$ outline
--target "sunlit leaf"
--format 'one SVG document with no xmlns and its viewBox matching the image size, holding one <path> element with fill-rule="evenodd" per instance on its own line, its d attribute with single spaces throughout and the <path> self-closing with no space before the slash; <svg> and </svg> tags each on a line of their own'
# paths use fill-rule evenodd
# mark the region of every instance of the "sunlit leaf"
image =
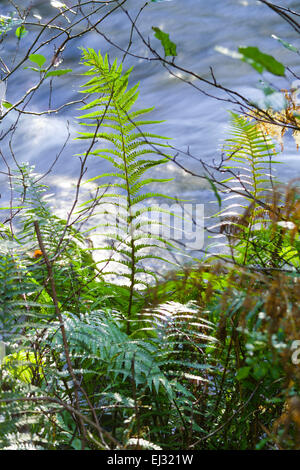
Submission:
<svg viewBox="0 0 300 470">
<path fill-rule="evenodd" d="M 22 25 L 20 26 L 16 29 L 15 34 L 18 39 L 21 39 L 28 34 L 28 32 L 24 26 L 25 25 Z"/>
<path fill-rule="evenodd" d="M 32 352 L 22 350 L 15 353 L 11 354 L 4 357 L 2 362 L 8 369 L 10 374 L 16 378 L 26 383 L 30 383 L 34 376 L 34 373 L 38 373 L 43 377 L 43 370 L 41 366 L 44 362 L 42 359 Z"/>
<path fill-rule="evenodd" d="M 29 57 L 29 59 L 30 61 L 36 63 L 41 68 L 46 61 L 46 59 L 43 55 L 39 54 L 31 54 Z"/>
<path fill-rule="evenodd" d="M 13 105 L 7 101 L 2 101 L 2 106 L 7 109 L 11 108 Z"/>
</svg>

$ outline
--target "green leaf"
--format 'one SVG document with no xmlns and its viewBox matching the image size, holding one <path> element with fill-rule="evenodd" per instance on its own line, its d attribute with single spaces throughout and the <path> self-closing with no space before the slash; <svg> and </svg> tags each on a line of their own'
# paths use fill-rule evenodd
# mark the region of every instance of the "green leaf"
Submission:
<svg viewBox="0 0 300 470">
<path fill-rule="evenodd" d="M 165 56 L 177 56 L 176 45 L 176 44 L 171 41 L 168 34 L 162 31 L 158 28 L 156 27 L 152 27 L 152 28 L 155 32 L 155 37 L 160 40 L 165 52 Z"/>
<path fill-rule="evenodd" d="M 254 375 L 255 379 L 259 380 L 267 374 L 268 370 L 267 364 L 266 364 L 263 362 L 260 363 L 255 365 L 257 366 L 254 367 L 253 377 Z"/>
<path fill-rule="evenodd" d="M 237 380 L 242 380 L 248 377 L 249 373 L 251 369 L 251 367 L 247 367 L 247 366 L 239 369 L 236 376 Z"/>
<path fill-rule="evenodd" d="M 51 71 L 47 73 L 45 78 L 52 76 L 59 76 L 64 75 L 70 72 L 72 72 L 72 69 L 63 69 L 59 70 Z"/>
<path fill-rule="evenodd" d="M 277 36 L 273 34 L 271 37 L 275 39 L 279 42 L 286 48 L 291 51 L 295 52 L 299 54 L 299 50 L 296 47 L 280 38 Z"/>
<path fill-rule="evenodd" d="M 7 109 L 11 108 L 13 105 L 7 101 L 2 101 L 2 106 Z"/>
<path fill-rule="evenodd" d="M 247 63 L 248 63 L 260 73 L 266 70 L 274 75 L 281 76 L 285 76 L 285 69 L 284 65 L 276 60 L 273 56 L 263 53 L 256 47 L 246 47 L 242 46 L 238 48 L 239 53 L 243 55 L 242 60 Z"/>
<path fill-rule="evenodd" d="M 71 446 L 73 448 L 76 450 L 81 450 L 82 446 L 82 445 L 81 441 L 77 438 L 75 438 L 72 443 Z"/>
<path fill-rule="evenodd" d="M 24 26 L 22 25 L 18 27 L 15 32 L 16 37 L 20 40 L 21 39 L 28 34 L 28 32 Z"/>
<path fill-rule="evenodd" d="M 35 63 L 40 67 L 42 67 L 46 61 L 46 59 L 43 55 L 39 54 L 32 54 L 29 56 L 29 60 L 34 63 Z"/>
</svg>

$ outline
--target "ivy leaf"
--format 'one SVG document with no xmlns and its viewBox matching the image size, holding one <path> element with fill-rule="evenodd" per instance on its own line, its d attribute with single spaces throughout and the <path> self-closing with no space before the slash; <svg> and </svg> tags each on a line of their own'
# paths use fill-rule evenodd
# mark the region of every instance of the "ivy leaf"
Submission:
<svg viewBox="0 0 300 470">
<path fill-rule="evenodd" d="M 21 39 L 28 34 L 28 32 L 24 26 L 25 25 L 22 25 L 18 27 L 15 32 L 16 37 L 20 40 Z"/>
<path fill-rule="evenodd" d="M 42 67 L 46 61 L 46 59 L 43 55 L 39 54 L 32 54 L 29 56 L 29 60 L 34 63 L 35 63 L 40 67 Z"/>
<path fill-rule="evenodd" d="M 176 45 L 176 44 L 171 41 L 168 34 L 162 31 L 158 28 L 156 27 L 152 27 L 152 28 L 155 32 L 155 37 L 160 40 L 165 52 L 165 56 L 177 56 Z"/>
<path fill-rule="evenodd" d="M 284 65 L 276 60 L 273 56 L 266 54 L 262 52 L 256 47 L 246 47 L 242 46 L 238 49 L 240 54 L 242 54 L 242 60 L 247 63 L 248 63 L 260 73 L 266 70 L 274 75 L 281 76 L 285 76 L 285 69 Z"/>
<path fill-rule="evenodd" d="M 51 71 L 46 74 L 45 78 L 55 76 L 59 76 L 64 75 L 70 72 L 72 72 L 72 69 L 60 69 L 62 70 L 57 70 Z"/>
</svg>

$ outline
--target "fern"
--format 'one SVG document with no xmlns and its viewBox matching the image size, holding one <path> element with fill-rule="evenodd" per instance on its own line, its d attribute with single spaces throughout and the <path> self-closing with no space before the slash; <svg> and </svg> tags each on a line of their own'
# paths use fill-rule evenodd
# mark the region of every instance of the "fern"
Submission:
<svg viewBox="0 0 300 470">
<path fill-rule="evenodd" d="M 174 422 L 174 427 L 189 421 L 189 413 L 195 399 L 189 388 L 191 384 L 206 383 L 213 369 L 205 360 L 205 350 L 207 346 L 213 347 L 216 339 L 206 333 L 213 328 L 210 322 L 200 318 L 196 304 L 183 305 L 174 301 L 141 313 L 140 328 L 134 328 L 134 333 L 129 336 L 124 329 L 124 320 L 120 313 L 108 310 L 96 311 L 78 317 L 69 313 L 65 314 L 64 319 L 72 360 L 78 367 L 74 370 L 81 378 L 81 382 L 93 401 L 95 407 L 103 410 L 104 415 L 110 414 L 121 405 L 132 417 L 132 438 L 136 432 L 137 418 L 142 426 L 146 426 L 151 418 L 161 414 L 166 419 Z M 59 356 L 63 354 L 63 342 L 56 323 L 53 323 L 47 334 L 49 347 Z M 158 429 L 154 427 L 150 440 L 161 445 L 162 434 L 169 431 L 162 428 Z M 138 418 L 134 413 L 137 401 L 141 410 L 149 410 Z M 67 378 L 66 371 L 62 371 L 56 375 Z M 151 409 L 157 401 L 160 410 Z M 130 438 L 126 444 L 130 445 L 135 441 Z M 132 389 L 134 383 L 134 396 Z"/>
<path fill-rule="evenodd" d="M 43 304 L 36 304 L 33 299 L 36 294 L 40 291 L 40 287 L 34 280 L 24 260 L 24 250 L 19 244 L 14 241 L 2 243 L 0 249 L 0 337 L 5 341 L 9 341 L 12 336 L 16 342 L 19 333 L 30 316 L 30 312 L 35 310 L 37 306 L 43 308 Z M 43 314 L 39 317 L 42 318 Z"/>
<path fill-rule="evenodd" d="M 252 246 L 268 226 L 270 221 L 269 208 L 269 196 L 273 191 L 276 180 L 273 174 L 273 164 L 278 163 L 275 159 L 276 155 L 275 146 L 269 137 L 265 136 L 255 123 L 247 121 L 243 116 L 231 112 L 231 137 L 225 141 L 224 149 L 226 158 L 226 162 L 221 171 L 229 172 L 230 176 L 220 182 L 231 186 L 223 200 L 227 204 L 226 208 L 215 215 L 221 218 L 221 222 L 209 228 L 220 228 L 221 234 L 225 232 L 228 236 L 231 248 L 235 245 L 235 254 L 239 253 L 237 259 L 242 265 L 249 262 L 258 255 L 253 253 Z"/>
<path fill-rule="evenodd" d="M 245 197 L 250 202 L 264 198 L 264 194 L 271 189 L 265 186 L 269 185 L 274 177 L 271 173 L 271 166 L 276 155 L 275 146 L 270 139 L 261 132 L 255 123 L 248 121 L 242 116 L 232 113 L 231 125 L 232 127 L 230 133 L 232 137 L 226 140 L 225 146 L 225 150 L 227 158 L 230 163 L 225 165 L 224 170 L 228 169 L 241 170 L 238 174 L 239 180 L 234 176 L 224 181 L 232 181 L 235 185 L 238 181 L 245 185 L 246 190 L 241 185 L 241 190 L 246 191 Z M 232 162 L 237 163 L 232 166 Z"/>
<path fill-rule="evenodd" d="M 143 276 L 156 277 L 154 271 L 143 266 L 143 262 L 149 257 L 146 250 L 155 248 L 161 250 L 164 246 L 164 241 L 160 236 L 156 237 L 142 230 L 149 224 L 140 218 L 150 209 L 140 208 L 140 203 L 146 203 L 148 199 L 156 197 L 167 197 L 162 194 L 149 192 L 147 188 L 150 184 L 168 182 L 172 179 L 145 177 L 148 171 L 167 162 L 167 157 L 161 158 L 164 153 L 157 150 L 160 146 L 163 150 L 169 147 L 160 141 L 166 137 L 140 130 L 145 126 L 156 124 L 162 121 L 141 120 L 141 116 L 153 110 L 153 108 L 133 111 L 132 108 L 138 97 L 138 84 L 128 89 L 128 82 L 131 69 L 122 74 L 122 65 L 118 65 L 116 59 L 111 66 L 107 55 L 103 58 L 99 51 L 98 55 L 93 49 L 83 50 L 83 64 L 91 68 L 84 75 L 93 76 L 83 87 L 85 92 L 93 96 L 93 100 L 80 109 L 92 111 L 79 117 L 81 125 L 94 128 L 92 132 L 80 132 L 80 139 L 86 139 L 92 142 L 89 153 L 94 156 L 102 158 L 110 162 L 113 168 L 112 172 L 98 175 L 87 181 L 95 181 L 105 178 L 113 178 L 113 182 L 98 185 L 98 190 L 103 190 L 103 194 L 98 197 L 98 206 L 105 205 L 105 209 L 100 214 L 113 214 L 114 218 L 112 223 L 103 224 L 111 231 L 105 234 L 106 238 L 113 240 L 114 245 L 113 254 L 113 261 L 119 265 L 122 276 L 129 286 L 128 305 L 128 318 L 130 318 L 133 308 L 133 299 L 138 286 L 148 286 Z M 95 145 L 98 139 L 110 145 L 104 148 Z M 167 261 L 163 256 L 151 254 L 151 259 Z M 111 255 L 102 262 L 109 263 L 112 259 Z M 102 248 L 111 250 L 110 245 Z"/>
</svg>

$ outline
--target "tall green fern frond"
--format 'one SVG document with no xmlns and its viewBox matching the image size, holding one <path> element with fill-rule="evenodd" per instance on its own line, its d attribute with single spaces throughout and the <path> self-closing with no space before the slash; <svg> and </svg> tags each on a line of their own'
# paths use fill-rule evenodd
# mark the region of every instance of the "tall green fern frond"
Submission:
<svg viewBox="0 0 300 470">
<path fill-rule="evenodd" d="M 155 276 L 153 270 L 145 268 L 143 262 L 149 258 L 148 250 L 155 246 L 157 251 L 163 249 L 162 238 L 149 235 L 143 228 L 149 228 L 149 220 L 145 223 L 142 217 L 146 212 L 143 206 L 149 198 L 167 197 L 160 193 L 149 192 L 148 187 L 151 183 L 166 183 L 172 179 L 147 177 L 146 172 L 169 161 L 163 151 L 169 146 L 161 141 L 166 137 L 141 130 L 146 126 L 156 124 L 162 121 L 142 120 L 143 115 L 150 112 L 154 108 L 138 110 L 132 109 L 138 97 L 138 84 L 129 89 L 128 84 L 131 68 L 123 73 L 122 64 L 118 65 L 116 60 L 110 65 L 108 56 L 103 57 L 92 49 L 83 50 L 83 64 L 91 68 L 84 74 L 92 78 L 83 86 L 84 92 L 92 95 L 92 101 L 80 109 L 89 112 L 80 116 L 80 125 L 93 128 L 90 132 L 79 132 L 79 139 L 87 139 L 92 143 L 88 153 L 111 163 L 113 171 L 95 176 L 88 182 L 109 178 L 111 182 L 98 184 L 98 190 L 102 191 L 102 195 L 98 197 L 98 206 L 105 205 L 103 211 L 98 213 L 112 216 L 112 221 L 103 224 L 109 232 L 104 234 L 108 240 L 113 240 L 113 252 L 102 263 L 117 263 L 119 271 L 129 286 L 128 309 L 129 318 L 133 307 L 133 298 L 136 287 L 144 285 L 143 276 Z M 150 258 L 167 261 L 161 256 L 152 254 Z M 111 245 L 102 247 L 111 251 Z M 162 148 L 161 153 L 157 148 Z"/>
</svg>

